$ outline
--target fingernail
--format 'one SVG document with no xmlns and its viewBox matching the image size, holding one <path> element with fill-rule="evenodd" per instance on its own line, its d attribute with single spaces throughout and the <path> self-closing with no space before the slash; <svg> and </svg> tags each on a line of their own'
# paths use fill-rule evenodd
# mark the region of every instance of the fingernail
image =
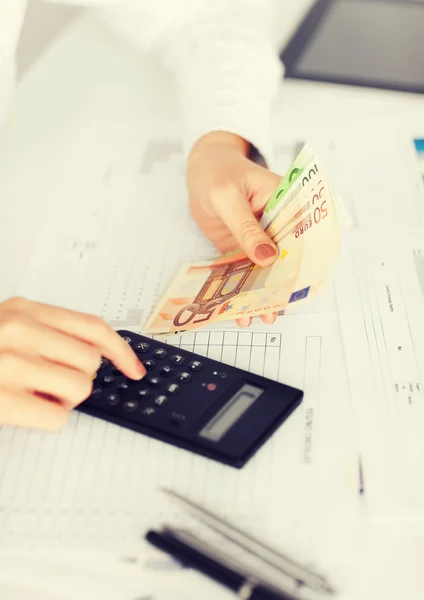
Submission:
<svg viewBox="0 0 424 600">
<path fill-rule="evenodd" d="M 250 317 L 246 318 L 244 318 L 239 320 L 238 323 L 241 328 L 245 328 L 250 327 L 250 326 L 252 323 L 252 318 Z"/>
<path fill-rule="evenodd" d="M 255 255 L 257 259 L 262 261 L 270 258 L 276 255 L 276 251 L 274 247 L 269 244 L 263 244 L 259 245 L 255 250 Z"/>
</svg>

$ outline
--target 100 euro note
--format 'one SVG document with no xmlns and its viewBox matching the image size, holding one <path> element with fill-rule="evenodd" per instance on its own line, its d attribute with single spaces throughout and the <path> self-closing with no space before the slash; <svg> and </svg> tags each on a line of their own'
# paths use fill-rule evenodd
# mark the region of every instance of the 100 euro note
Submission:
<svg viewBox="0 0 424 600">
<path fill-rule="evenodd" d="M 305 164 L 307 175 L 298 187 L 297 192 L 280 204 L 279 211 L 273 210 L 266 231 L 277 244 L 279 255 L 274 264 L 266 268 L 258 267 L 241 251 L 205 262 L 189 264 L 182 267 L 151 316 L 143 330 L 147 333 L 167 333 L 193 329 L 220 321 L 284 310 L 290 302 L 301 300 L 316 294 L 331 276 L 340 255 L 340 234 L 333 192 L 322 161 L 315 155 L 309 164 Z"/>
</svg>

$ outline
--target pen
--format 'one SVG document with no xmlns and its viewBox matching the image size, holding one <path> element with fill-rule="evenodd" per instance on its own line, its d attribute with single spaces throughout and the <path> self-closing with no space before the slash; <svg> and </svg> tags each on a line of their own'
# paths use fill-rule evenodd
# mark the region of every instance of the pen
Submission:
<svg viewBox="0 0 424 600">
<path fill-rule="evenodd" d="M 359 461 L 359 494 L 362 495 L 365 493 L 364 479 L 363 466 L 362 462 L 362 458 L 360 456 Z"/>
<path fill-rule="evenodd" d="M 252 554 L 259 556 L 265 562 L 277 570 L 281 571 L 294 580 L 300 585 L 307 586 L 316 591 L 334 594 L 335 590 L 323 576 L 297 563 L 285 555 L 271 548 L 262 542 L 238 529 L 221 517 L 185 498 L 179 494 L 171 490 L 163 489 L 164 493 L 184 506 L 190 512 L 198 518 L 205 524 L 231 541 Z"/>
<path fill-rule="evenodd" d="M 193 568 L 236 593 L 242 600 L 297 600 L 298 596 L 284 590 L 273 588 L 251 577 L 241 568 L 237 568 L 236 561 L 226 559 L 226 564 L 220 561 L 211 550 L 203 552 L 175 536 L 170 530 L 160 532 L 149 531 L 146 536 L 147 540 L 157 548 L 170 554 L 184 565 Z"/>
</svg>

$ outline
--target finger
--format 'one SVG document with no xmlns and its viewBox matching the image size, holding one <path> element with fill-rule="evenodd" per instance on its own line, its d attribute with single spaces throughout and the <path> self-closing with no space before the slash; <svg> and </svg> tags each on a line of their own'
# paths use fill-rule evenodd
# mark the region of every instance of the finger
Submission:
<svg viewBox="0 0 424 600">
<path fill-rule="evenodd" d="M 231 194 L 230 198 L 226 193 L 225 198 L 221 197 L 216 199 L 213 203 L 218 214 L 249 258 L 258 265 L 263 267 L 271 265 L 277 257 L 277 248 L 259 224 L 246 197 L 239 192 Z"/>
<path fill-rule="evenodd" d="M 274 323 L 276 321 L 278 314 L 279 313 L 273 312 L 275 313 L 264 314 L 266 315 L 261 315 L 261 318 L 264 323 L 269 325 Z"/>
<path fill-rule="evenodd" d="M 246 328 L 250 326 L 252 322 L 252 318 L 250 317 L 244 317 L 246 318 L 241 318 L 236 320 L 237 323 L 239 327 L 244 328 Z"/>
<path fill-rule="evenodd" d="M 89 375 L 61 365 L 53 363 L 41 358 L 32 356 L 28 357 L 5 351 L 0 358 L 0 380 L 4 388 L 18 392 L 23 390 L 30 393 L 38 392 L 43 395 L 55 398 L 69 407 L 74 407 L 86 399 L 91 394 L 93 382 Z"/>
<path fill-rule="evenodd" d="M 46 325 L 77 338 L 98 348 L 103 356 L 112 361 L 119 370 L 132 379 L 139 379 L 144 376 L 146 371 L 129 345 L 111 328 L 100 318 L 82 313 L 40 303 L 19 299 L 18 301 L 25 312 Z"/>
<path fill-rule="evenodd" d="M 101 360 L 101 353 L 97 347 L 57 330 L 25 316 L 20 316 L 18 320 L 3 329 L 1 344 L 2 350 L 14 350 L 18 353 L 26 355 L 36 354 L 52 362 L 58 363 L 86 373 L 91 374 L 99 368 Z"/>
<path fill-rule="evenodd" d="M 67 421 L 69 414 L 69 410 L 61 404 L 41 399 L 27 392 L 10 390 L 0 390 L 0 425 L 35 428 L 50 431 L 55 431 L 62 427 Z"/>
<path fill-rule="evenodd" d="M 281 182 L 283 177 L 258 166 L 259 172 L 259 177 L 254 180 L 261 183 L 255 187 L 255 191 L 251 196 L 251 202 L 252 210 L 256 216 L 261 216 L 265 207 Z"/>
</svg>

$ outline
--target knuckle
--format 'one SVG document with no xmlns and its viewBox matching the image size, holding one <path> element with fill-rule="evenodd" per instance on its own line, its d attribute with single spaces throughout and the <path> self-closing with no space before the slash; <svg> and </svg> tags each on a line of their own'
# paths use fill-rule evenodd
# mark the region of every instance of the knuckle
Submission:
<svg viewBox="0 0 424 600">
<path fill-rule="evenodd" d="M 255 239 L 261 236 L 261 230 L 256 221 L 248 220 L 246 219 L 239 224 L 239 234 L 242 241 L 245 241 Z"/>
<path fill-rule="evenodd" d="M 233 180 L 229 179 L 223 179 L 214 185 L 210 192 L 210 199 L 213 205 L 227 203 L 229 197 L 234 196 L 238 191 L 238 187 Z"/>
<path fill-rule="evenodd" d="M 93 385 L 93 381 L 87 376 L 80 375 L 75 383 L 74 400 L 78 402 L 83 401 L 89 397 L 92 391 Z"/>
<path fill-rule="evenodd" d="M 99 369 L 101 362 L 101 354 L 100 350 L 92 346 L 87 346 L 86 356 L 84 360 L 87 369 L 91 372 L 97 371 Z"/>
<path fill-rule="evenodd" d="M 14 310 L 7 319 L 3 322 L 1 326 L 2 336 L 8 338 L 15 340 L 27 335 L 28 330 L 30 327 L 30 322 L 25 316 Z"/>
<path fill-rule="evenodd" d="M 104 335 L 107 330 L 108 330 L 108 326 L 106 322 L 102 319 L 99 317 L 92 315 L 87 315 L 86 320 L 87 318 L 87 326 L 89 327 L 100 335 Z"/>
<path fill-rule="evenodd" d="M 10 309 L 14 311 L 25 311 L 28 307 L 30 303 L 30 301 L 24 298 L 17 296 L 15 297 L 9 298 L 5 303 L 6 306 Z"/>
<path fill-rule="evenodd" d="M 23 360 L 15 353 L 9 350 L 5 350 L 0 352 L 0 379 L 2 374 L 7 373 L 9 374 L 19 369 Z"/>
</svg>

